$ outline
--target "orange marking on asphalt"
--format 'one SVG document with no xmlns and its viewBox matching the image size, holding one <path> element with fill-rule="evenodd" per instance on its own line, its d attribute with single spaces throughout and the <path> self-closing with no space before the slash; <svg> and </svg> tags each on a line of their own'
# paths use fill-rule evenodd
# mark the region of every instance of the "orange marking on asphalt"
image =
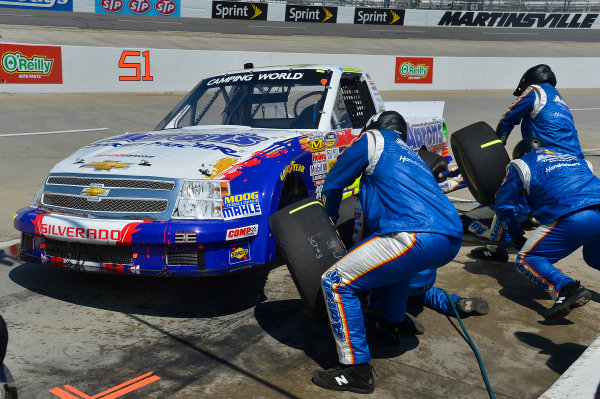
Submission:
<svg viewBox="0 0 600 399">
<path fill-rule="evenodd" d="M 92 396 L 86 394 L 69 385 L 65 385 L 62 387 L 80 396 L 71 395 L 72 394 L 59 387 L 54 388 L 48 391 L 63 399 L 115 399 L 156 381 L 160 380 L 160 377 L 153 375 L 153 372 L 149 372 L 102 392 Z"/>
<path fill-rule="evenodd" d="M 63 399 L 82 399 L 69 393 L 58 387 L 51 389 L 49 392 Z"/>
</svg>

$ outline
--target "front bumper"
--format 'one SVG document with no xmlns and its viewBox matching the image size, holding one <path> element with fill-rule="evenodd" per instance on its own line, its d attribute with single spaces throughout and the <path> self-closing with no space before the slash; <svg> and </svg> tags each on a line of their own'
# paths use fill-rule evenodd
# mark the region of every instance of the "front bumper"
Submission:
<svg viewBox="0 0 600 399">
<path fill-rule="evenodd" d="M 90 272 L 105 272 L 140 275 L 171 276 L 194 276 L 223 274 L 261 265 L 274 259 L 274 251 L 266 251 L 268 231 L 260 232 L 257 220 L 207 221 L 195 220 L 143 221 L 108 219 L 97 219 L 54 214 L 34 208 L 26 208 L 17 212 L 14 219 L 14 227 L 22 232 L 21 247 L 21 258 L 40 264 Z M 232 230 L 243 234 L 231 234 Z"/>
</svg>

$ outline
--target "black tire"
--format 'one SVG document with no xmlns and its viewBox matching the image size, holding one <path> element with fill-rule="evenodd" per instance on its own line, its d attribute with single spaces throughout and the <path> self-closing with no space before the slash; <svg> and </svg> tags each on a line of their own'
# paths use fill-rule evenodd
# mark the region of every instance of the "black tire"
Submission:
<svg viewBox="0 0 600 399">
<path fill-rule="evenodd" d="M 447 172 L 448 170 L 448 163 L 445 157 L 428 151 L 426 149 L 422 149 L 418 151 L 418 155 L 428 166 L 431 170 L 435 178 L 439 182 L 445 181 L 446 176 L 440 177 L 440 173 Z"/>
<path fill-rule="evenodd" d="M 328 320 L 321 284 L 321 277 L 323 273 L 345 254 L 346 250 L 335 228 L 331 222 L 322 204 L 314 198 L 306 198 L 279 210 L 271 215 L 269 223 L 278 247 L 287 262 L 288 268 L 298 291 L 312 320 L 318 324 L 326 324 Z"/>
<path fill-rule="evenodd" d="M 503 144 L 498 138 L 493 128 L 485 122 L 478 122 L 461 129 L 451 135 L 451 143 L 452 151 L 466 184 L 474 198 L 483 205 L 494 204 L 496 192 L 506 174 L 506 167 L 510 160 Z"/>
<path fill-rule="evenodd" d="M 6 324 L 4 320 L 0 314 L 0 365 L 2 365 L 6 353 L 8 340 L 8 332 Z"/>
</svg>

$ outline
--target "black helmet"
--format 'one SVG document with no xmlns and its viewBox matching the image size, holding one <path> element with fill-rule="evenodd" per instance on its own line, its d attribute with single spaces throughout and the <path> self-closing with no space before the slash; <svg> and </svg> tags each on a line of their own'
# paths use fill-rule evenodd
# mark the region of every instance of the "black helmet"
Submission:
<svg viewBox="0 0 600 399">
<path fill-rule="evenodd" d="M 377 113 L 370 118 L 367 122 L 365 126 L 362 131 L 377 129 L 377 130 L 384 129 L 393 130 L 399 133 L 403 141 L 406 141 L 407 135 L 407 126 L 405 121 L 401 114 L 395 111 L 386 111 L 379 113 Z"/>
<path fill-rule="evenodd" d="M 519 97 L 524 91 L 529 86 L 534 84 L 549 83 L 553 86 L 556 86 L 557 80 L 555 75 L 549 66 L 545 64 L 539 64 L 527 70 L 523 75 L 518 85 L 513 94 L 515 96 Z"/>
<path fill-rule="evenodd" d="M 544 140 L 538 137 L 527 137 L 518 142 L 514 148 L 513 153 L 513 159 L 519 159 L 525 154 L 529 152 L 546 146 L 546 144 Z"/>
</svg>

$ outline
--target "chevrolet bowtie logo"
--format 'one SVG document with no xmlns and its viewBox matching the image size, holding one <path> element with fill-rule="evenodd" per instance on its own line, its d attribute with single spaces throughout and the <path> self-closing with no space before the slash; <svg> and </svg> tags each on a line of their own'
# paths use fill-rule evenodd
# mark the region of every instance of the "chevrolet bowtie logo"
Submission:
<svg viewBox="0 0 600 399">
<path fill-rule="evenodd" d="M 88 188 L 85 188 L 81 193 L 82 196 L 89 197 L 88 200 L 96 201 L 100 201 L 100 197 L 104 197 L 108 195 L 109 189 L 104 189 L 102 185 L 92 185 Z"/>
<path fill-rule="evenodd" d="M 126 168 L 130 166 L 132 164 L 127 163 L 123 163 L 118 161 L 104 161 L 102 162 L 94 162 L 83 165 L 80 167 L 94 167 L 96 171 L 97 170 L 106 170 L 108 171 L 112 169 L 110 168 Z"/>
</svg>

